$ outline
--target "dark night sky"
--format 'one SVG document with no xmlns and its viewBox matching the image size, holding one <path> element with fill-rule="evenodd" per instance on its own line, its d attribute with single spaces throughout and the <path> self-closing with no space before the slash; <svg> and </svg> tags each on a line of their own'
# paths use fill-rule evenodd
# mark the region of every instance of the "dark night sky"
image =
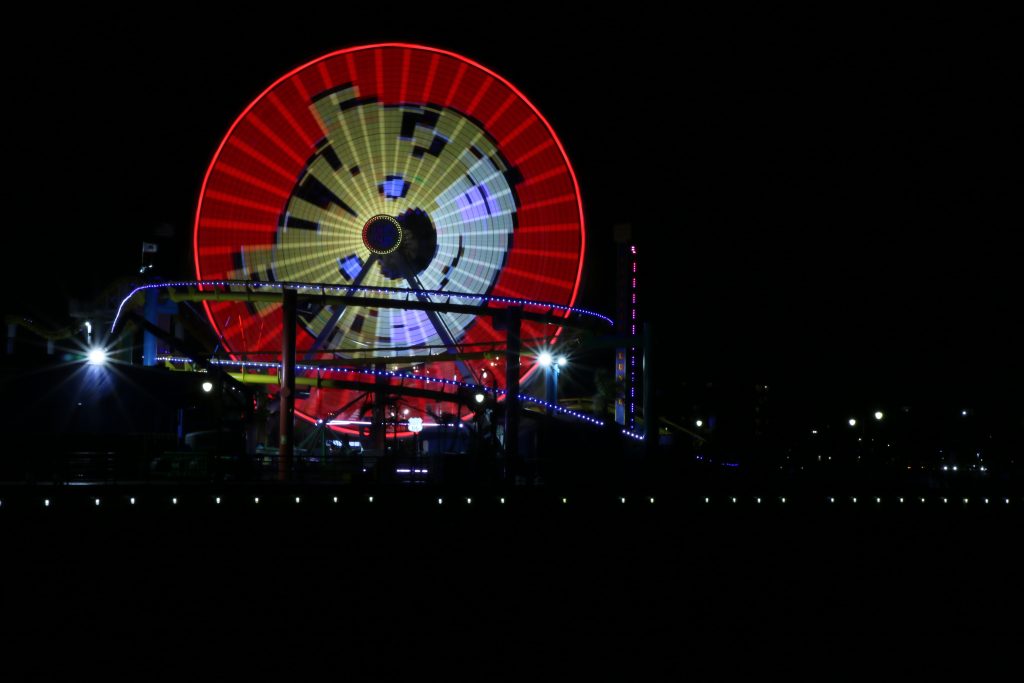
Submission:
<svg viewBox="0 0 1024 683">
<path fill-rule="evenodd" d="M 1021 375 L 1019 252 L 1010 236 L 1020 230 L 1019 191 L 1019 63 L 1010 58 L 1010 41 L 961 18 L 940 22 L 853 18 L 617 16 L 594 11 L 585 28 L 576 18 L 482 16 L 448 25 L 434 12 L 427 25 L 400 17 L 304 19 L 296 25 L 274 20 L 236 25 L 211 16 L 152 19 L 92 16 L 55 26 L 37 21 L 4 48 L 8 62 L 5 152 L 14 187 L 5 238 L 5 283 L 45 277 L 34 293 L 21 284 L 5 285 L 3 309 L 60 320 L 65 296 L 88 293 L 138 266 L 139 243 L 163 223 L 176 227 L 182 275 L 189 275 L 190 224 L 202 176 L 222 135 L 247 103 L 284 72 L 327 51 L 377 40 L 409 40 L 451 49 L 490 67 L 517 85 L 552 122 L 579 174 L 588 220 L 588 273 L 583 303 L 611 311 L 611 225 L 631 221 L 640 232 L 649 302 L 655 300 L 662 366 L 678 376 L 702 379 L 800 380 L 840 390 L 849 383 L 975 383 Z M 671 320 L 682 321 L 683 335 L 667 334 Z"/>
</svg>

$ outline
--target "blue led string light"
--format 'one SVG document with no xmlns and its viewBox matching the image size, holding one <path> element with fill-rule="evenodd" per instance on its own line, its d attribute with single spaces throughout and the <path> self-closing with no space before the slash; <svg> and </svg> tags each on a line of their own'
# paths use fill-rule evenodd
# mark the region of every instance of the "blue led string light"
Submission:
<svg viewBox="0 0 1024 683">
<path fill-rule="evenodd" d="M 138 292 L 149 289 L 175 287 L 236 287 L 282 289 L 289 288 L 297 291 L 318 292 L 325 296 L 329 291 L 347 294 L 357 293 L 384 294 L 390 296 L 428 295 L 463 300 L 478 300 L 483 304 L 492 303 L 550 309 L 564 312 L 570 314 L 596 318 L 610 325 L 614 324 L 613 319 L 594 311 L 547 302 L 509 297 L 488 296 L 471 293 L 436 290 L 418 290 L 402 288 L 359 286 L 329 286 L 312 283 L 238 281 L 221 280 L 217 281 L 185 281 L 151 284 L 138 286 L 124 298 L 119 306 L 111 328 L 113 333 L 125 305 Z"/>
</svg>

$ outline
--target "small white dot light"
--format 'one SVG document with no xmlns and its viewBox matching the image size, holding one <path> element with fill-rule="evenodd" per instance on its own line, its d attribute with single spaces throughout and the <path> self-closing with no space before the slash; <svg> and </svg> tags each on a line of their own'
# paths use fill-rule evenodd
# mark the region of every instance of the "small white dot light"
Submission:
<svg viewBox="0 0 1024 683">
<path fill-rule="evenodd" d="M 883 419 L 884 415 L 882 411 L 876 411 L 874 414 L 875 419 L 880 421 Z"/>
<path fill-rule="evenodd" d="M 855 418 L 850 418 L 848 421 L 849 426 L 853 427 L 856 426 L 857 422 Z"/>
<path fill-rule="evenodd" d="M 703 421 L 699 419 L 695 421 L 696 426 L 699 428 L 703 426 Z"/>
<path fill-rule="evenodd" d="M 108 358 L 108 355 L 105 349 L 98 347 L 94 347 L 88 351 L 87 358 L 88 365 L 101 366 L 105 364 Z"/>
<path fill-rule="evenodd" d="M 213 388 L 213 383 L 209 381 L 204 381 L 201 386 L 202 386 L 203 391 L 207 393 L 211 392 Z"/>
<path fill-rule="evenodd" d="M 474 396 L 474 400 L 479 404 L 484 402 L 486 396 L 482 393 L 476 393 Z"/>
<path fill-rule="evenodd" d="M 50 501 L 49 499 L 45 499 L 44 502 L 44 506 L 49 507 L 50 505 Z"/>
<path fill-rule="evenodd" d="M 538 355 L 537 359 L 540 365 L 545 367 L 549 367 L 552 363 L 554 359 L 551 353 L 547 351 L 543 351 Z"/>
<path fill-rule="evenodd" d="M 567 358 L 564 356 L 559 356 L 557 360 L 557 364 L 558 366 L 563 367 L 567 364 Z"/>
<path fill-rule="evenodd" d="M 100 505 L 100 500 L 101 499 L 97 498 L 95 500 L 95 505 L 98 506 Z"/>
</svg>

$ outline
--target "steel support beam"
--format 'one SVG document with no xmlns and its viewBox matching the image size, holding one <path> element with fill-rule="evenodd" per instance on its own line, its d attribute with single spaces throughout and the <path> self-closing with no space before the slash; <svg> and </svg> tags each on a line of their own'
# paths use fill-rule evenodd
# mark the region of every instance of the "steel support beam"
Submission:
<svg viewBox="0 0 1024 683">
<path fill-rule="evenodd" d="M 373 438 L 374 447 L 382 456 L 386 448 L 387 425 L 385 407 L 388 385 L 386 378 L 381 375 L 376 375 L 375 382 L 371 430 Z M 379 371 L 384 369 L 384 365 L 379 365 L 374 368 Z"/>
<path fill-rule="evenodd" d="M 506 350 L 506 405 L 504 430 L 506 469 L 506 477 L 511 473 L 511 467 L 518 457 L 519 416 L 520 402 L 518 397 L 519 393 L 522 311 L 521 307 L 508 307 L 507 311 L 506 324 Z"/>
<path fill-rule="evenodd" d="M 292 289 L 284 289 L 281 296 L 282 304 L 282 354 L 280 380 L 280 427 L 279 450 L 279 480 L 286 481 L 289 477 L 294 451 L 295 364 L 295 353 L 297 314 L 297 292 Z"/>
</svg>

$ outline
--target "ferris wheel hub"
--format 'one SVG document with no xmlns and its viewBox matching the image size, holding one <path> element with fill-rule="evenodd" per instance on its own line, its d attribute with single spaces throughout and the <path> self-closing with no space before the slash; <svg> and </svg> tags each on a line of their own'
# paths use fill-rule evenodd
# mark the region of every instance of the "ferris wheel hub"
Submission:
<svg viewBox="0 0 1024 683">
<path fill-rule="evenodd" d="M 380 255 L 387 255 L 398 249 L 402 242 L 403 230 L 398 220 L 391 216 L 384 214 L 379 214 L 372 217 L 367 221 L 362 230 L 362 240 L 364 245 L 370 252 Z"/>
</svg>

